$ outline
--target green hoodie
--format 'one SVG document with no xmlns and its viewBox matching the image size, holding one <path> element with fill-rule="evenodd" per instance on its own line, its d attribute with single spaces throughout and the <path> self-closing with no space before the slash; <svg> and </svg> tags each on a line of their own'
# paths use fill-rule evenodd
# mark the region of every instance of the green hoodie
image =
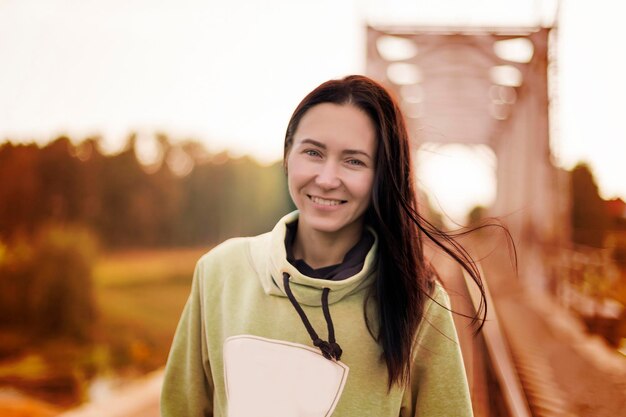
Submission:
<svg viewBox="0 0 626 417">
<path fill-rule="evenodd" d="M 295 212 L 283 217 L 271 232 L 256 237 L 231 239 L 216 247 L 200 259 L 195 270 L 192 289 L 176 332 L 167 365 L 161 399 L 162 417 L 210 416 L 249 417 L 344 416 L 375 417 L 418 416 L 473 416 L 462 358 L 449 306 L 449 299 L 442 287 L 437 285 L 433 297 L 437 302 L 426 302 L 424 317 L 417 333 L 413 355 L 411 379 L 406 386 L 394 385 L 389 391 L 386 364 L 381 358 L 382 350 L 367 328 L 364 318 L 364 305 L 369 286 L 374 283 L 377 244 L 375 240 L 360 272 L 339 282 L 306 277 L 286 260 L 285 240 L 286 226 L 299 215 Z M 337 341 L 344 351 L 339 361 L 327 360 L 313 344 L 302 320 L 287 297 L 283 283 L 284 273 L 288 274 L 291 292 L 322 339 L 326 339 L 327 324 L 321 306 L 323 288 L 329 288 L 328 303 Z M 371 308 L 376 308 L 368 303 L 368 316 L 373 317 Z"/>
</svg>

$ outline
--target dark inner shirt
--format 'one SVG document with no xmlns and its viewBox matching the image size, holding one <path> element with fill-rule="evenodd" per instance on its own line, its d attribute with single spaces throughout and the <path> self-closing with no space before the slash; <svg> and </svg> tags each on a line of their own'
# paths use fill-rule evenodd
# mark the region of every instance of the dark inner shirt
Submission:
<svg viewBox="0 0 626 417">
<path fill-rule="evenodd" d="M 310 277 L 337 281 L 345 279 L 358 273 L 362 269 L 366 257 L 374 242 L 374 237 L 370 232 L 365 229 L 360 239 L 346 254 L 342 262 L 338 264 L 323 267 L 315 269 L 311 267 L 302 259 L 295 259 L 293 253 L 293 247 L 297 231 L 298 222 L 297 220 L 286 225 L 286 230 L 285 245 L 287 256 L 287 260 L 300 272 L 305 275 Z"/>
</svg>

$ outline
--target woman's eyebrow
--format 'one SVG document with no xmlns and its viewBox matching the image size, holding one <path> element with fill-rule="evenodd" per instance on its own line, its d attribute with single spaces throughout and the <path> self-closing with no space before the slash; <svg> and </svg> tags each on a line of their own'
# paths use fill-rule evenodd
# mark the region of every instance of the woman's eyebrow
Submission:
<svg viewBox="0 0 626 417">
<path fill-rule="evenodd" d="M 371 159 L 371 157 L 367 152 L 359 150 L 353 150 L 347 149 L 349 150 L 344 150 L 342 153 L 350 155 L 359 154 Z"/>
<path fill-rule="evenodd" d="M 326 145 L 322 143 L 309 138 L 301 140 L 301 144 L 303 144 L 308 143 L 321 148 L 324 149 L 328 148 L 326 146 Z"/>
<path fill-rule="evenodd" d="M 357 154 L 359 154 L 364 156 L 370 159 L 372 159 L 370 155 L 367 152 L 360 150 L 347 149 L 341 152 L 344 154 L 352 155 Z M 307 139 L 302 139 L 301 144 L 311 144 L 318 147 L 322 149 L 327 149 L 326 145 L 313 139 L 307 138 Z"/>
</svg>

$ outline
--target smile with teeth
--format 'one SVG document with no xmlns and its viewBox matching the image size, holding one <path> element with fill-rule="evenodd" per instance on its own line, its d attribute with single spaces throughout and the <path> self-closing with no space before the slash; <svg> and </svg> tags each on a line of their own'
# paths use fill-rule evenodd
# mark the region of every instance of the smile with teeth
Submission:
<svg viewBox="0 0 626 417">
<path fill-rule="evenodd" d="M 307 195 L 310 200 L 317 204 L 328 206 L 334 206 L 342 204 L 348 202 L 344 200 L 326 199 L 315 196 L 309 195 Z"/>
</svg>

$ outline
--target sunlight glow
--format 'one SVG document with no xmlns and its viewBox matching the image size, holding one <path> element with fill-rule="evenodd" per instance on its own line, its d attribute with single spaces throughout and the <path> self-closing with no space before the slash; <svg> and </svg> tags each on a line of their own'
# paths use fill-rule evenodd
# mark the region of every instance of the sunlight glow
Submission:
<svg viewBox="0 0 626 417">
<path fill-rule="evenodd" d="M 322 81 L 365 71 L 365 24 L 528 26 L 553 23 L 557 0 L 543 2 L 488 0 L 475 3 L 454 1 L 350 0 L 343 2 L 324 0 L 313 2 L 274 0 L 263 2 L 240 0 L 219 3 L 196 0 L 155 2 L 148 0 L 123 1 L 11 0 L 0 3 L 0 73 L 0 138 L 45 143 L 64 133 L 75 141 L 99 135 L 104 152 L 119 152 L 131 132 L 166 133 L 175 140 L 195 139 L 204 143 L 212 154 L 227 150 L 233 156 L 248 154 L 267 164 L 281 158 L 284 132 L 290 114 L 303 96 Z M 558 80 L 557 137 L 551 138 L 557 164 L 569 168 L 584 159 L 592 166 L 604 197 L 626 196 L 625 168 L 626 132 L 622 119 L 623 98 L 626 94 L 626 55 L 620 52 L 624 6 L 615 1 L 562 1 L 558 34 Z M 400 38 L 392 37 L 376 46 L 396 60 L 389 75 L 405 83 L 420 79 L 420 69 L 405 61 L 420 55 Z M 516 39 L 497 44 L 496 51 L 503 59 L 524 62 L 534 53 Z M 516 100 L 514 90 L 501 87 L 490 91 L 495 118 L 506 118 L 506 106 Z M 423 92 L 413 85 L 401 90 L 411 116 L 420 115 Z M 512 67 L 495 68 L 494 79 L 503 85 L 518 85 L 522 80 Z M 150 150 L 142 149 L 142 157 L 151 160 Z M 454 191 L 466 195 L 469 185 Z"/>
<path fill-rule="evenodd" d="M 496 156 L 489 146 L 481 145 L 471 145 L 426 143 L 421 146 L 417 152 L 416 159 L 418 186 L 426 192 L 435 209 L 443 213 L 445 222 L 453 228 L 455 224 L 465 224 L 467 220 L 466 215 L 475 206 L 487 207 L 494 202 L 496 194 Z"/>
</svg>

